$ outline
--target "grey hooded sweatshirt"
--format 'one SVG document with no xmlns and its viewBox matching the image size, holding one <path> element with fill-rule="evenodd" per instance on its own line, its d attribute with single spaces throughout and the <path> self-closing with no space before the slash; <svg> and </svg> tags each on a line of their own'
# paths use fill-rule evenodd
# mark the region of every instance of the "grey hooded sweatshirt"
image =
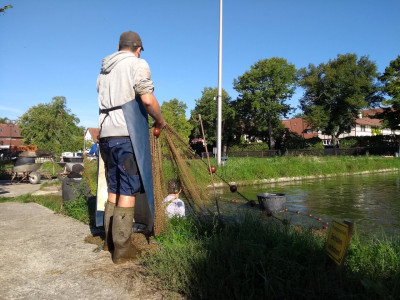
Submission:
<svg viewBox="0 0 400 300">
<path fill-rule="evenodd" d="M 124 51 L 119 51 L 103 59 L 101 71 L 97 80 L 98 102 L 100 109 L 108 109 L 125 104 L 141 95 L 152 93 L 154 89 L 150 69 L 146 61 L 136 57 L 133 53 Z M 127 136 L 129 135 L 122 109 L 117 109 L 109 112 L 108 115 L 104 113 L 100 113 L 99 118 L 99 128 L 101 128 L 100 137 L 119 136 Z"/>
</svg>

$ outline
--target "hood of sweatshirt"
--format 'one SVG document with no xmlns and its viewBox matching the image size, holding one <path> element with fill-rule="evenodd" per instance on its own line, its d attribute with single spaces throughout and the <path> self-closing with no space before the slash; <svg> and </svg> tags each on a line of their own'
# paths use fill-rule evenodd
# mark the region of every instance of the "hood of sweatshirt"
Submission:
<svg viewBox="0 0 400 300">
<path fill-rule="evenodd" d="M 108 56 L 103 59 L 102 64 L 101 72 L 104 73 L 109 73 L 117 64 L 123 60 L 129 58 L 134 57 L 136 56 L 132 53 L 124 51 L 118 51 Z"/>
</svg>

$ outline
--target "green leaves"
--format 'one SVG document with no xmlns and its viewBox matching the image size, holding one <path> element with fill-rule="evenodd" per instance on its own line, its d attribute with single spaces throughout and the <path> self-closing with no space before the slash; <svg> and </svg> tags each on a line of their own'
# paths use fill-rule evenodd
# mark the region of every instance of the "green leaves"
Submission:
<svg viewBox="0 0 400 300">
<path fill-rule="evenodd" d="M 183 102 L 182 102 L 175 98 L 167 102 L 163 102 L 161 108 L 162 114 L 167 123 L 173 127 L 184 140 L 188 140 L 188 136 L 189 136 L 193 126 L 186 118 L 186 113 L 187 105 Z"/>
<path fill-rule="evenodd" d="M 54 97 L 51 103 L 43 104 L 39 104 L 32 107 L 20 117 L 18 123 L 21 129 L 21 134 L 24 138 L 24 144 L 33 145 L 37 145 L 39 149 L 53 151 L 58 155 L 62 152 L 69 151 L 74 152 L 82 149 L 83 141 L 83 128 L 78 127 L 79 120 L 66 106 L 66 97 Z"/>
<path fill-rule="evenodd" d="M 311 65 L 306 69 L 300 70 L 298 74 L 300 78 L 299 83 L 301 87 L 305 89 L 305 93 L 300 101 L 301 107 L 304 112 L 307 123 L 315 129 L 320 129 L 330 133 L 333 138 L 337 137 L 342 133 L 350 126 L 354 125 L 354 120 L 359 110 L 373 106 L 382 100 L 379 87 L 377 68 L 374 62 L 370 61 L 366 55 L 357 60 L 357 54 L 340 55 L 335 59 L 321 64 L 317 66 Z"/>
<path fill-rule="evenodd" d="M 4 13 L 7 9 L 12 8 L 14 7 L 11 5 L 5 5 L 5 6 L 1 8 L 0 6 L 0 13 Z"/>
<path fill-rule="evenodd" d="M 263 139 L 264 136 L 268 135 L 269 148 L 273 149 L 272 133 L 278 126 L 281 117 L 287 117 L 287 115 L 292 109 L 289 104 L 284 103 L 293 96 L 296 86 L 297 77 L 296 74 L 297 70 L 293 64 L 288 63 L 285 59 L 274 57 L 275 58 L 261 60 L 257 62 L 247 71 L 241 76 L 234 80 L 234 89 L 239 92 L 239 97 L 236 102 L 236 106 L 239 118 L 244 121 L 251 121 L 254 126 L 245 125 L 244 133 L 255 136 L 258 139 Z"/>
<path fill-rule="evenodd" d="M 383 92 L 390 97 L 385 100 L 383 104 L 388 106 L 381 114 L 377 114 L 377 117 L 385 119 L 385 125 L 393 130 L 400 129 L 400 54 L 395 60 L 391 61 L 389 66 L 385 70 L 384 74 L 380 78 L 380 80 L 384 86 L 383 87 Z"/>
<path fill-rule="evenodd" d="M 202 97 L 196 101 L 195 109 L 191 111 L 191 115 L 193 120 L 198 120 L 198 115 L 200 114 L 202 118 L 206 139 L 208 144 L 213 144 L 216 140 L 217 112 L 217 99 L 218 93 L 217 88 L 205 87 L 202 92 Z M 222 125 L 224 134 L 223 139 L 226 141 L 229 135 L 229 131 L 231 128 L 227 126 L 228 123 L 231 124 L 234 117 L 235 113 L 233 109 L 230 104 L 230 98 L 226 91 L 222 89 Z M 202 137 L 201 129 L 199 124 L 193 121 L 193 126 L 194 126 L 192 134 L 195 137 Z"/>
</svg>

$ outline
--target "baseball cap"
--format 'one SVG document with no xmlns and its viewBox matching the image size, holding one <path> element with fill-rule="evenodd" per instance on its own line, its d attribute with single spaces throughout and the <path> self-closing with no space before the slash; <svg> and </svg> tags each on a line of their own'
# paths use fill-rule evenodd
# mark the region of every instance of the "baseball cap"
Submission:
<svg viewBox="0 0 400 300">
<path fill-rule="evenodd" d="M 77 173 L 83 172 L 84 171 L 84 167 L 80 164 L 74 164 L 72 167 L 72 172 Z"/>
<path fill-rule="evenodd" d="M 128 31 L 121 34 L 119 43 L 120 47 L 130 47 L 132 46 L 137 47 L 141 46 L 142 47 L 142 51 L 144 51 L 143 45 L 140 37 L 136 32 Z"/>
</svg>

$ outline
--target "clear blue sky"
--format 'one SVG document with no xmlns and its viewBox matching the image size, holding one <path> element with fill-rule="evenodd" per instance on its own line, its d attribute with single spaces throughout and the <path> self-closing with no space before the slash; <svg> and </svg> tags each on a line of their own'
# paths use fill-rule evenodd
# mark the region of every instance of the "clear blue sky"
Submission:
<svg viewBox="0 0 400 300">
<path fill-rule="evenodd" d="M 67 100 L 67 106 L 80 120 L 80 125 L 86 127 L 97 127 L 97 102 L 96 79 L 100 69 L 102 58 L 116 51 L 120 33 L 129 30 L 137 31 L 141 35 L 145 51 L 141 55 L 150 65 L 155 86 L 155 94 L 160 103 L 176 98 L 188 105 L 187 115 L 192 110 L 204 87 L 218 87 L 218 77 L 219 0 L 138 0 L 0 0 L 0 6 L 10 4 L 14 7 L 0 16 L 0 117 L 17 118 L 34 105 L 41 103 L 49 103 L 54 96 L 64 96 Z M 305 67 L 310 63 L 317 64 L 336 58 L 337 54 L 355 53 L 359 56 L 366 55 L 376 63 L 381 73 L 400 53 L 400 0 L 391 0 L 224 0 L 223 16 L 223 87 L 233 99 L 238 96 L 233 87 L 233 80 L 244 73 L 258 60 L 274 57 L 283 57 L 298 68 Z M 300 90 L 289 103 L 296 107 L 301 94 Z"/>
</svg>

